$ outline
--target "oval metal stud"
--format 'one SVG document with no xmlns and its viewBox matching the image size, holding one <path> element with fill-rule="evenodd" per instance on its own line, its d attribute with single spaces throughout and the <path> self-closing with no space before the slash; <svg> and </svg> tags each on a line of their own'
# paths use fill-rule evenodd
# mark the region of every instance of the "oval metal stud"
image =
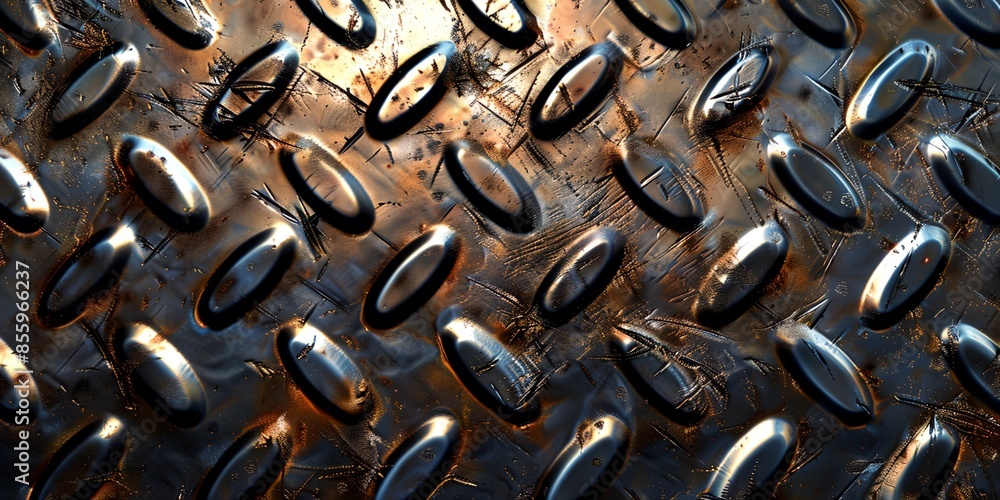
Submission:
<svg viewBox="0 0 1000 500">
<path fill-rule="evenodd" d="M 444 164 L 453 182 L 479 212 L 505 230 L 517 233 L 529 233 L 540 223 L 541 213 L 540 205 L 531 188 L 515 169 L 508 164 L 502 166 L 492 160 L 479 145 L 462 140 L 451 144 L 445 149 Z"/>
<path fill-rule="evenodd" d="M 444 226 L 434 226 L 400 250 L 377 275 L 363 301 L 362 310 L 362 321 L 372 328 L 384 330 L 392 328 L 403 322 L 420 308 L 441 288 L 457 261 L 460 248 L 460 239 L 451 228 Z"/>
<path fill-rule="evenodd" d="M 874 140 L 895 126 L 916 104 L 920 96 L 918 90 L 901 86 L 901 84 L 924 83 L 932 76 L 936 67 L 937 51 L 932 45 L 920 40 L 912 40 L 903 43 L 885 56 L 867 76 L 849 104 L 846 119 L 848 129 L 852 135 L 863 140 Z"/>
<path fill-rule="evenodd" d="M 830 48 L 837 49 L 843 49 L 851 46 L 858 35 L 855 23 L 849 11 L 841 0 L 821 0 L 817 1 L 803 0 L 778 0 L 779 5 L 796 26 L 818 42 Z"/>
<path fill-rule="evenodd" d="M 710 408 L 710 403 L 707 393 L 689 368 L 661 352 L 656 347 L 657 343 L 650 333 L 632 326 L 621 326 L 613 335 L 610 345 L 612 354 L 616 356 L 618 365 L 631 384 L 648 403 L 658 411 L 676 423 L 686 426 L 694 425 L 704 419 Z"/>
<path fill-rule="evenodd" d="M 279 41 L 265 45 L 248 56 L 231 70 L 216 93 L 206 105 L 201 122 L 202 130 L 208 135 L 218 140 L 226 140 L 231 139 L 242 133 L 252 132 L 259 119 L 269 111 L 281 98 L 289 88 L 299 65 L 299 54 L 297 49 L 287 41 Z"/>
<path fill-rule="evenodd" d="M 500 417 L 516 425 L 524 425 L 536 419 L 540 413 L 540 406 L 532 391 L 530 383 L 538 377 L 527 366 L 518 359 L 482 325 L 461 315 L 454 305 L 441 313 L 435 322 L 445 359 L 458 379 L 475 398 Z"/>
<path fill-rule="evenodd" d="M 703 89 L 690 113 L 689 121 L 694 127 L 714 128 L 726 126 L 738 116 L 753 106 L 766 94 L 778 71 L 778 60 L 777 53 L 769 43 L 759 43 L 742 50 L 724 62 L 714 74 Z"/>
<path fill-rule="evenodd" d="M 258 428 L 247 432 L 234 442 L 223 454 L 201 482 L 194 499 L 200 500 L 254 498 L 265 495 L 275 482 L 282 477 L 289 457 L 290 449 L 290 436 L 283 429 L 271 430 Z"/>
<path fill-rule="evenodd" d="M 453 466 L 459 455 L 459 441 L 461 433 L 461 424 L 455 416 L 449 412 L 436 415 L 429 419 L 394 449 L 385 462 L 391 469 L 377 484 L 374 499 L 379 500 L 404 500 L 410 498 L 428 498 Z"/>
<path fill-rule="evenodd" d="M 204 49 L 212 45 L 218 37 L 219 23 L 201 0 L 139 0 L 138 3 L 143 12 L 155 26 L 159 30 L 183 47 L 194 50 Z"/>
<path fill-rule="evenodd" d="M 34 176 L 21 161 L 4 150 L 0 150 L 0 199 L 3 203 L 0 207 L 0 220 L 16 232 L 27 235 L 36 233 L 42 229 L 50 214 L 50 207 L 47 196 Z"/>
<path fill-rule="evenodd" d="M 974 1 L 956 0 L 935 0 L 936 5 L 949 21 L 978 43 L 993 49 L 1000 48 L 1000 4 L 995 0 L 978 0 Z"/>
<path fill-rule="evenodd" d="M 996 196 L 1000 189 L 1000 168 L 975 147 L 950 135 L 935 135 L 924 148 L 924 152 L 933 174 L 944 189 L 972 214 L 991 224 L 1000 223 L 1000 197 Z"/>
<path fill-rule="evenodd" d="M 192 366 L 170 341 L 149 326 L 141 324 L 132 324 L 123 327 L 116 332 L 114 342 L 119 355 L 131 372 L 132 385 L 151 407 L 161 410 L 166 414 L 166 419 L 179 427 L 188 428 L 197 426 L 207 414 L 207 398 L 203 387 Z"/>
<path fill-rule="evenodd" d="M 772 498 L 775 477 L 779 479 L 792 462 L 796 451 L 797 435 L 795 425 L 780 417 L 771 417 L 755 425 L 735 443 L 717 469 L 703 495 L 713 498 L 749 498 L 762 494 L 761 498 Z"/>
<path fill-rule="evenodd" d="M 100 495 L 99 490 L 107 481 L 106 477 L 109 472 L 117 469 L 125 455 L 128 438 L 128 434 L 123 422 L 112 416 L 88 425 L 68 439 L 56 452 L 42 470 L 28 495 L 28 500 L 47 500 L 51 498 L 89 498 Z"/>
<path fill-rule="evenodd" d="M 558 69 L 545 84 L 531 105 L 529 116 L 529 128 L 535 137 L 542 140 L 554 140 L 564 135 L 595 112 L 607 99 L 617 84 L 623 65 L 624 55 L 618 46 L 610 42 L 601 42 L 586 48 Z"/>
<path fill-rule="evenodd" d="M 347 423 L 356 423 L 372 402 L 370 384 L 348 354 L 335 344 L 320 330 L 309 324 L 301 326 L 287 325 L 281 328 L 275 339 L 278 356 L 294 383 L 313 404 L 337 419 Z"/>
<path fill-rule="evenodd" d="M 297 239 L 289 226 L 281 225 L 260 232 L 239 246 L 216 268 L 199 297 L 196 306 L 196 318 L 202 324 L 214 330 L 220 330 L 232 325 L 264 299 L 275 289 L 294 260 Z"/>
<path fill-rule="evenodd" d="M 427 47 L 413 55 L 397 68 L 377 91 L 368 108 L 364 118 L 365 128 L 370 137 L 379 141 L 387 141 L 403 134 L 425 118 L 444 96 L 449 88 L 454 62 L 458 50 L 454 43 L 446 40 Z"/>
<path fill-rule="evenodd" d="M 584 498 L 597 497 L 595 487 L 599 481 L 606 481 L 609 474 L 611 482 L 626 468 L 631 440 L 631 432 L 627 425 L 617 417 L 608 415 L 595 420 L 582 422 L 570 442 L 559 454 L 544 474 L 536 488 L 534 498 L 549 500 L 569 498 Z"/>
<path fill-rule="evenodd" d="M 524 49 L 530 47 L 537 39 L 539 30 L 535 17 L 521 0 L 510 0 L 500 3 L 489 0 L 457 0 L 458 4 L 477 27 L 489 36 L 505 46 L 514 49 Z"/>
<path fill-rule="evenodd" d="M 961 435 L 952 425 L 942 422 L 935 415 L 906 445 L 890 464 L 885 467 L 882 475 L 876 483 L 869 498 L 879 500 L 900 500 L 924 496 L 929 485 L 945 481 L 948 475 L 956 466 L 960 451 Z"/>
<path fill-rule="evenodd" d="M 210 205 L 206 194 L 189 169 L 169 150 L 155 141 L 125 133 L 114 152 L 114 160 L 116 165 L 130 181 L 136 192 L 154 214 L 174 229 L 183 232 L 196 232 L 206 228 L 210 218 Z"/>
<path fill-rule="evenodd" d="M 704 221 L 705 212 L 702 200 L 693 181 L 682 171 L 682 167 L 667 157 L 642 144 L 634 142 L 626 146 L 622 160 L 615 159 L 612 167 L 613 173 L 625 192 L 636 205 L 656 221 L 673 230 L 683 232 L 691 231 Z"/>
<path fill-rule="evenodd" d="M 921 302 L 937 283 L 949 260 L 952 247 L 949 235 L 943 228 L 933 225 L 922 225 L 901 240 L 882 260 L 867 282 L 860 306 L 863 319 L 868 326 L 875 329 L 884 329 L 896 323 Z"/>
<path fill-rule="evenodd" d="M 964 323 L 960 323 L 941 330 L 940 339 L 944 356 L 957 380 L 973 396 L 996 414 L 1000 414 L 1000 379 L 995 375 L 987 373 L 994 371 L 994 366 L 1000 355 L 1000 346 L 978 329 Z"/>
<path fill-rule="evenodd" d="M 866 424 L 874 417 L 874 405 L 870 390 L 850 357 L 823 335 L 801 324 L 789 323 L 778 327 L 776 349 L 779 360 L 803 392 L 845 424 L 851 426 L 861 426 Z"/>
<path fill-rule="evenodd" d="M 100 301 L 108 293 L 116 288 L 135 249 L 135 235 L 127 225 L 106 228 L 95 233 L 82 245 L 61 263 L 44 286 L 41 294 L 37 313 L 39 321 L 47 328 L 58 329 L 73 323 L 85 314 L 88 307 Z"/>
<path fill-rule="evenodd" d="M 552 326 L 558 326 L 564 324 L 581 312 L 597 298 L 610 284 L 624 260 L 625 239 L 617 230 L 607 227 L 597 227 L 577 238 L 570 246 L 566 254 L 551 269 L 541 283 L 536 294 L 535 302 L 541 319 Z"/>
<path fill-rule="evenodd" d="M 780 271 L 788 252 L 788 243 L 784 231 L 774 220 L 769 220 L 766 224 L 748 232 L 739 239 L 734 247 L 721 256 L 711 269 L 701 285 L 693 308 L 695 317 L 701 324 L 711 327 L 720 327 L 728 324 L 743 314 L 759 296 L 763 289 Z"/>
<path fill-rule="evenodd" d="M 351 49 L 358 50 L 369 46 L 375 39 L 377 32 L 377 26 L 374 17 L 364 0 L 295 0 L 299 7 L 313 25 L 320 29 L 324 34 L 337 43 Z"/>
<path fill-rule="evenodd" d="M 118 43 L 108 50 L 99 52 L 87 59 L 68 76 L 66 85 L 58 95 L 53 104 L 51 112 L 52 127 L 49 135 L 55 139 L 66 138 L 80 131 L 108 110 L 130 85 L 139 67 L 139 50 L 130 43 Z"/>
<path fill-rule="evenodd" d="M 349 234 L 363 234 L 372 229 L 375 222 L 375 207 L 368 193 L 354 175 L 343 164 L 335 153 L 313 141 L 301 140 L 297 145 L 297 151 L 287 147 L 283 149 L 280 158 L 280 164 L 287 178 L 299 196 L 323 220 L 334 227 Z"/>
<path fill-rule="evenodd" d="M 57 34 L 52 24 L 52 17 L 44 2 L 40 0 L 0 1 L 0 29 L 25 50 L 30 53 L 41 51 L 53 44 L 57 39 Z"/>
<path fill-rule="evenodd" d="M 863 226 L 865 216 L 861 199 L 857 191 L 831 159 L 807 143 L 799 143 L 788 133 L 779 133 L 772 136 L 767 147 L 767 157 L 769 166 L 784 186 L 800 205 L 828 225 L 839 230 L 851 231 Z"/>
<path fill-rule="evenodd" d="M 684 0 L 614 0 L 619 8 L 632 23 L 645 35 L 660 44 L 673 49 L 683 49 L 690 45 L 697 34 L 697 25 Z"/>
</svg>

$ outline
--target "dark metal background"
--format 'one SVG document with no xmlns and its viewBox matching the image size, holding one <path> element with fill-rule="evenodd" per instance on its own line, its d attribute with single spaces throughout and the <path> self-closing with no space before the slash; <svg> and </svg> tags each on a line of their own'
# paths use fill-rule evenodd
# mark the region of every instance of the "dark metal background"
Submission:
<svg viewBox="0 0 1000 500">
<path fill-rule="evenodd" d="M 997 314 L 1000 174 L 993 163 L 1000 8 L 993 0 L 779 1 L 527 1 L 373 1 L 360 8 L 323 1 L 5 0 L 1 5 L 0 84 L 0 266 L 4 353 L 14 344 L 14 261 L 31 264 L 32 487 L 13 483 L 13 415 L 3 413 L 0 478 L 16 496 L 126 498 L 357 498 L 362 496 L 460 498 L 998 498 L 1000 384 Z M 1 354 L 0 404 L 14 408 L 13 354 Z"/>
</svg>

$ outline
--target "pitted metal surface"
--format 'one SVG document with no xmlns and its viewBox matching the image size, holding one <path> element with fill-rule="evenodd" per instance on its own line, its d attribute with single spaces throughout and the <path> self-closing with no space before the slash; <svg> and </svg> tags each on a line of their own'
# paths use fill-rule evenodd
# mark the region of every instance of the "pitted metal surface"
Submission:
<svg viewBox="0 0 1000 500">
<path fill-rule="evenodd" d="M 1000 6 L 994 1 L 921 1 L 470 0 L 413 2 L 358 0 L 0 0 L 0 181 L 0 341 L 0 476 L 17 498 L 392 498 L 985 499 L 1000 496 L 1000 325 L 996 96 Z M 16 262 L 30 265 L 30 355 L 16 354 Z M 32 436 L 28 484 L 19 483 L 14 448 L 23 429 Z M 28 369 L 30 423 L 17 422 L 17 382 Z"/>
</svg>

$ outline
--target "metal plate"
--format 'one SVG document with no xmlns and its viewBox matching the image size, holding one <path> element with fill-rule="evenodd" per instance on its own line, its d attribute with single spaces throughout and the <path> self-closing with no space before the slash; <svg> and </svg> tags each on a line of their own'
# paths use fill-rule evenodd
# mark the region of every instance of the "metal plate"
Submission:
<svg viewBox="0 0 1000 500">
<path fill-rule="evenodd" d="M 705 498 L 993 498 L 1000 494 L 999 241 L 997 237 L 997 46 L 999 7 L 994 1 L 539 1 L 115 0 L 1 0 L 0 65 L 8 76 L 0 87 L 0 396 L 0 478 L 18 498 Z M 17 357 L 17 261 L 30 266 L 29 353 Z M 28 422 L 17 421 L 17 380 L 28 380 Z M 14 466 L 23 430 L 30 445 L 27 477 Z"/>
</svg>

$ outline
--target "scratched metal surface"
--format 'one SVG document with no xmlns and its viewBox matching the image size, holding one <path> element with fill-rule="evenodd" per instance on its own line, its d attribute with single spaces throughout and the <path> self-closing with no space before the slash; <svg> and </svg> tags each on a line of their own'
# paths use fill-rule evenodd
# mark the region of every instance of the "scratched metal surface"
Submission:
<svg viewBox="0 0 1000 500">
<path fill-rule="evenodd" d="M 1000 7 L 994 0 L 774 1 L 722 2 L 695 0 L 536 1 L 116 0 L 0 1 L 0 150 L 0 262 L 2 266 L 1 477 L 18 498 L 903 498 L 995 499 L 1000 481 L 1000 387 L 997 265 L 1000 177 L 995 161 Z M 14 261 L 32 266 L 31 424 L 15 426 L 13 372 L 25 368 L 14 355 Z M 31 485 L 14 483 L 12 447 L 19 429 L 31 431 Z"/>
</svg>

